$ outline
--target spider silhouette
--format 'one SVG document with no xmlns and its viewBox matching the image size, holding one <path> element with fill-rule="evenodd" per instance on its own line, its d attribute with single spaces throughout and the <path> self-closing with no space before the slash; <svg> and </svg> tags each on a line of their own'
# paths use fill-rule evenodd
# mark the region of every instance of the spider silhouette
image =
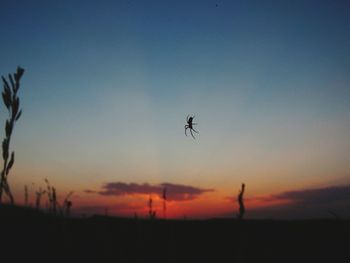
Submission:
<svg viewBox="0 0 350 263">
<path fill-rule="evenodd" d="M 197 125 L 197 123 L 193 123 L 193 120 L 195 116 L 192 116 L 188 115 L 186 119 L 187 123 L 188 124 L 184 126 L 185 130 L 185 134 L 187 137 L 187 132 L 186 134 L 187 129 L 189 129 L 191 134 L 194 139 L 195 139 L 195 138 L 192 132 L 193 131 L 197 133 L 199 133 L 198 131 L 194 130 L 193 125 Z"/>
</svg>

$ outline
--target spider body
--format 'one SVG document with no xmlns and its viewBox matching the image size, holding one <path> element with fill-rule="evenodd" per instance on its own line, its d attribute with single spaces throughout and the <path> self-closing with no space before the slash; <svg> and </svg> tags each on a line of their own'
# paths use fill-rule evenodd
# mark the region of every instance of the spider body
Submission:
<svg viewBox="0 0 350 263">
<path fill-rule="evenodd" d="M 193 120 L 195 116 L 192 116 L 188 115 L 186 119 L 187 124 L 184 126 L 185 130 L 185 134 L 187 137 L 187 129 L 189 129 L 192 137 L 195 139 L 194 135 L 193 135 L 192 131 L 196 133 L 200 133 L 194 129 L 193 126 L 196 125 L 197 125 L 197 123 L 193 123 Z"/>
</svg>

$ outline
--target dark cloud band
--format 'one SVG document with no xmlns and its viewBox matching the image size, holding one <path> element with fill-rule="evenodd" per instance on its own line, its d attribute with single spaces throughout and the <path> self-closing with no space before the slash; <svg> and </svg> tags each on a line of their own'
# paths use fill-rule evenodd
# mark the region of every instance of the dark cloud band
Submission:
<svg viewBox="0 0 350 263">
<path fill-rule="evenodd" d="M 110 182 L 103 185 L 101 190 L 99 191 L 85 190 L 85 193 L 97 193 L 101 195 L 108 196 L 136 195 L 141 194 L 155 194 L 162 198 L 164 187 L 166 190 L 166 197 L 168 201 L 184 201 L 196 199 L 200 195 L 205 193 L 214 191 L 214 189 L 204 189 L 196 187 L 191 186 L 168 183 L 164 183 L 157 185 L 151 185 L 147 183 L 142 184 L 117 182 Z"/>
<path fill-rule="evenodd" d="M 339 218 L 350 218 L 350 185 L 346 186 L 335 186 L 313 189 L 308 189 L 288 191 L 266 197 L 253 198 L 264 202 L 266 206 L 248 211 L 252 217 L 261 218 L 271 217 L 272 218 L 287 218 L 291 219 L 296 218 L 323 218 L 339 216 Z M 287 203 L 276 205 L 269 205 L 274 201 L 287 201 Z"/>
</svg>

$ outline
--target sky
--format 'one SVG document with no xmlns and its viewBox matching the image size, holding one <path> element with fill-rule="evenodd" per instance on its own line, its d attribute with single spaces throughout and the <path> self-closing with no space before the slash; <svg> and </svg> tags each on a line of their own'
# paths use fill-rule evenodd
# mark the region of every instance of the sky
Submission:
<svg viewBox="0 0 350 263">
<path fill-rule="evenodd" d="M 31 204 L 35 203 L 35 193 L 40 187 L 45 188 L 45 177 L 58 190 L 60 201 L 72 190 L 73 211 L 79 214 L 105 213 L 107 207 L 110 214 L 125 216 L 147 216 L 147 203 L 150 195 L 158 215 L 162 215 L 162 188 L 168 187 L 167 217 L 179 218 L 233 217 L 237 212 L 237 195 L 242 183 L 246 184 L 247 218 L 294 218 L 339 216 L 350 217 L 350 5 L 348 1 L 154 1 L 121 0 L 117 1 L 32 1 L 0 0 L 0 75 L 12 74 L 18 65 L 26 69 L 19 92 L 23 113 L 15 128 L 11 145 L 16 154 L 16 160 L 8 180 L 18 203 L 23 203 L 25 184 L 29 190 Z M 183 133 L 187 114 L 194 115 L 199 133 L 195 139 Z M 0 120 L 3 125 L 7 116 L 5 107 L 1 105 Z"/>
</svg>

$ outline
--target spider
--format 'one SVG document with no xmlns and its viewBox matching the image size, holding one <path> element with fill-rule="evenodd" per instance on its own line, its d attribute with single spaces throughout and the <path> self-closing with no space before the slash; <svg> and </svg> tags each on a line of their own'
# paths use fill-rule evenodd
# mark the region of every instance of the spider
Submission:
<svg viewBox="0 0 350 263">
<path fill-rule="evenodd" d="M 199 132 L 193 129 L 193 125 L 197 125 L 197 123 L 193 123 L 193 120 L 195 116 L 192 116 L 188 115 L 186 119 L 187 123 L 188 124 L 184 126 L 185 130 L 185 134 L 187 137 L 187 132 L 186 134 L 187 129 L 190 129 L 190 132 L 193 138 L 195 139 L 195 138 L 192 132 L 193 131 L 197 133 L 199 133 Z"/>
</svg>

